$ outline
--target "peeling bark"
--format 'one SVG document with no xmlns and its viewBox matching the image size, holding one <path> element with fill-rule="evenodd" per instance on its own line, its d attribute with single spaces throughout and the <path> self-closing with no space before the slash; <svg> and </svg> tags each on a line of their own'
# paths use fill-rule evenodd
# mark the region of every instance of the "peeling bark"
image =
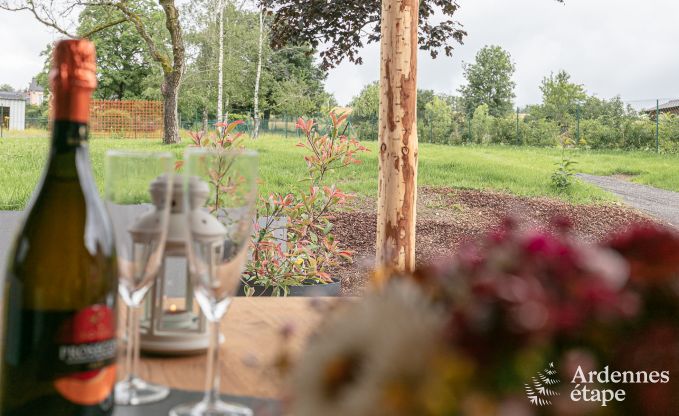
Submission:
<svg viewBox="0 0 679 416">
<path fill-rule="evenodd" d="M 380 144 L 379 165 L 378 219 L 377 242 L 377 265 L 403 271 L 412 271 L 415 266 L 415 239 L 418 141 L 417 136 L 417 60 L 418 40 L 417 35 L 419 2 L 415 0 L 382 0 L 381 45 L 381 56 L 379 140 Z"/>
</svg>

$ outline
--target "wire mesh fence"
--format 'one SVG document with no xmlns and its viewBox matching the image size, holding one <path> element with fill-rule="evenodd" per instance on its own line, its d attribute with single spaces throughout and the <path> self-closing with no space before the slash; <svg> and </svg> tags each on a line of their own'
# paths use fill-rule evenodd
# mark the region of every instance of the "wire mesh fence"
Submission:
<svg viewBox="0 0 679 416">
<path fill-rule="evenodd" d="M 125 100 L 93 100 L 90 105 L 90 133 L 91 137 L 114 138 L 126 138 L 130 139 L 141 138 L 161 138 L 163 134 L 163 104 L 159 101 Z M 32 130 L 49 130 L 49 118 L 45 116 L 32 116 L 28 115 L 25 119 L 25 129 Z"/>
<path fill-rule="evenodd" d="M 537 106 L 527 106 L 503 117 L 494 117 L 479 111 L 472 115 L 449 109 L 442 111 L 418 111 L 418 138 L 421 143 L 452 145 L 483 144 L 546 146 L 569 145 L 593 149 L 643 150 L 673 153 L 679 152 L 679 100 L 635 100 L 625 101 L 614 98 L 617 102 L 602 100 L 604 107 L 595 109 L 592 104 L 581 104 L 565 107 L 558 112 L 545 115 Z M 128 108 L 111 107 L 93 112 L 92 130 L 95 137 L 121 138 L 162 138 L 162 107 L 145 110 L 128 104 Z M 298 116 L 278 115 L 264 110 L 260 125 L 260 133 L 278 135 L 289 138 L 298 138 L 301 132 L 295 127 Z M 349 114 L 346 125 L 346 134 L 365 141 L 377 140 L 379 121 L 376 114 L 367 115 Z M 195 131 L 213 128 L 216 119 L 206 120 L 196 116 L 188 117 L 180 114 L 180 128 Z M 242 120 L 236 131 L 251 135 L 254 129 L 254 122 L 250 112 L 231 113 L 227 121 Z M 316 130 L 322 134 L 327 133 L 331 123 L 327 114 L 315 114 L 304 118 L 313 118 L 317 123 Z M 49 123 L 45 117 L 26 118 L 26 127 L 32 129 L 46 129 Z"/>
<path fill-rule="evenodd" d="M 90 133 L 94 136 L 125 138 L 161 138 L 163 131 L 163 104 L 159 101 L 115 100 L 92 100 L 90 108 Z"/>
</svg>

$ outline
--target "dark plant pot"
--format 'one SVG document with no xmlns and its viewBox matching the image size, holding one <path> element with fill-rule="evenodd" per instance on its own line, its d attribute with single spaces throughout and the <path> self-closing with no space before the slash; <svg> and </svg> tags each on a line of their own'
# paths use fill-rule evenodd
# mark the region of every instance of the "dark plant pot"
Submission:
<svg viewBox="0 0 679 416">
<path fill-rule="evenodd" d="M 314 283 L 307 285 L 290 286 L 288 296 L 297 297 L 336 297 L 340 296 L 341 282 L 338 280 L 333 279 L 333 283 L 323 284 Z M 254 288 L 254 292 L 253 296 L 273 296 L 273 288 L 259 285 L 250 285 Z M 242 282 L 238 291 L 237 296 L 245 296 L 244 285 Z"/>
</svg>

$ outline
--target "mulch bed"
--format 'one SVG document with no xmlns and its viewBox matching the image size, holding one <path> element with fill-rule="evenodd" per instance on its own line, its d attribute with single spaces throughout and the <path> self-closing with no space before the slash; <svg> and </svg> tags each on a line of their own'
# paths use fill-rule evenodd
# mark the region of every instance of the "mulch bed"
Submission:
<svg viewBox="0 0 679 416">
<path fill-rule="evenodd" d="M 498 192 L 444 188 L 426 188 L 418 190 L 418 212 L 416 254 L 419 265 L 450 256 L 462 242 L 475 240 L 509 216 L 516 218 L 525 226 L 536 226 L 550 229 L 549 221 L 556 216 L 568 217 L 572 221 L 574 234 L 585 241 L 596 242 L 611 232 L 636 222 L 656 221 L 636 210 L 617 204 L 573 205 L 556 199 L 520 197 Z M 340 243 L 355 252 L 354 262 L 340 267 L 336 272 L 342 283 L 342 293 L 347 296 L 360 295 L 368 285 L 375 254 L 375 235 L 377 227 L 375 201 L 363 200 L 355 211 L 338 214 L 334 220 L 336 237 Z"/>
</svg>

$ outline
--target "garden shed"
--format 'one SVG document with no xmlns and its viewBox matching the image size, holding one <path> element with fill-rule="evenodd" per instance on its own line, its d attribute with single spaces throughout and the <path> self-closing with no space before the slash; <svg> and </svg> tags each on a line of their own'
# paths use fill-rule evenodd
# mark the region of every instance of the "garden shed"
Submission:
<svg viewBox="0 0 679 416">
<path fill-rule="evenodd" d="M 8 92 L 0 92 L 0 122 L 3 129 L 18 130 L 24 130 L 25 126 L 25 108 L 26 104 L 24 95 L 22 93 Z"/>
</svg>

